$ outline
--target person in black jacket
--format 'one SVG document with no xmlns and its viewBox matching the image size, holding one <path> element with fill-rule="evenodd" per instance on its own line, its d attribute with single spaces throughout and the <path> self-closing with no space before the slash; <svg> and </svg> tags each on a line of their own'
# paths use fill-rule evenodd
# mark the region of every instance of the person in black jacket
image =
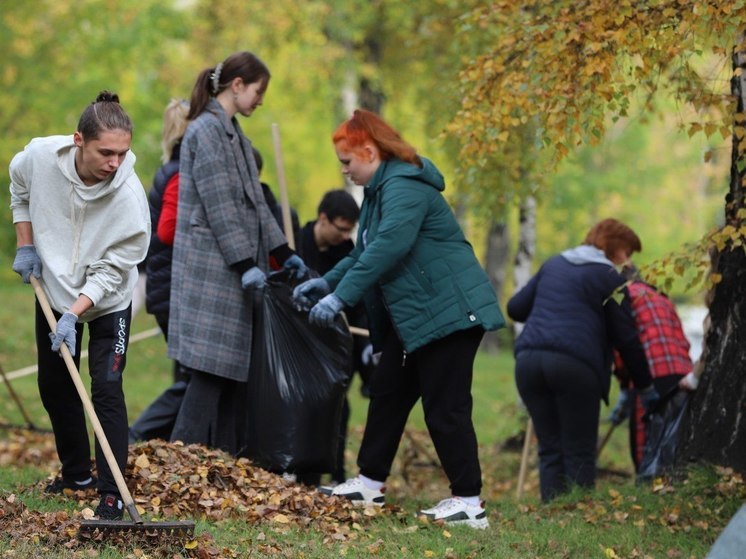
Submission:
<svg viewBox="0 0 746 559">
<path fill-rule="evenodd" d="M 360 209 L 353 196 L 344 189 L 335 189 L 324 193 L 317 210 L 317 219 L 307 222 L 301 231 L 299 252 L 307 266 L 321 275 L 328 272 L 354 248 L 352 237 L 360 215 Z M 361 374 L 363 396 L 367 394 L 367 385 L 373 366 L 372 347 L 368 338 L 356 335 L 353 339 L 353 366 L 351 372 L 357 371 Z M 350 413 L 349 400 L 345 396 L 339 428 L 336 465 L 331 474 L 332 484 L 342 483 L 346 479 L 344 454 L 346 446 L 348 424 Z M 367 329 L 367 319 L 363 305 L 358 305 L 347 311 L 347 318 L 350 325 Z M 308 485 L 319 485 L 320 475 L 316 473 L 298 475 L 298 480 Z"/>
<path fill-rule="evenodd" d="M 146 261 L 147 276 L 145 305 L 148 313 L 153 314 L 167 341 L 170 303 L 172 250 L 175 231 L 178 194 L 179 160 L 181 141 L 186 129 L 189 104 L 186 100 L 174 99 L 167 106 L 164 112 L 164 121 L 162 137 L 162 165 L 156 172 L 148 198 L 153 231 Z M 156 438 L 169 439 L 189 379 L 178 363 L 174 361 L 173 384 L 148 407 L 129 428 L 129 443 Z"/>
<path fill-rule="evenodd" d="M 595 482 L 595 459 L 601 398 L 608 404 L 613 347 L 619 351 L 640 393 L 643 405 L 648 409 L 657 401 L 658 395 L 653 386 L 645 354 L 639 339 L 624 279 L 615 268 L 628 261 L 632 253 L 641 250 L 641 242 L 632 229 L 615 219 L 604 219 L 589 230 L 583 245 L 565 251 L 548 259 L 531 280 L 510 299 L 507 306 L 508 315 L 514 320 L 526 324 L 515 342 L 515 377 L 518 391 L 532 418 L 539 443 L 540 485 L 542 500 L 547 501 L 568 490 L 572 484 L 591 488 Z"/>
</svg>

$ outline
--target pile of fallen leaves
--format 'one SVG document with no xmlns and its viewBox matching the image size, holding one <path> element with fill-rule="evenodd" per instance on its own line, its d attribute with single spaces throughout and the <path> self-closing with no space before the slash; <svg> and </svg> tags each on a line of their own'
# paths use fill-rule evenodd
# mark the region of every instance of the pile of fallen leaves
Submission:
<svg viewBox="0 0 746 559">
<path fill-rule="evenodd" d="M 249 459 L 233 457 L 221 451 L 209 449 L 200 445 L 187 445 L 154 440 L 131 447 L 127 475 L 137 507 L 145 514 L 170 518 L 203 518 L 213 520 L 238 517 L 251 524 L 267 521 L 276 523 L 306 525 L 315 522 L 349 523 L 360 520 L 361 512 L 344 499 L 329 497 L 312 488 L 291 482 L 256 466 Z M 365 511 L 371 516 L 377 511 Z"/>
<path fill-rule="evenodd" d="M 51 433 L 24 429 L 11 429 L 7 431 L 7 438 L 0 439 L 0 466 L 33 466 L 41 469 L 50 470 L 59 465 L 54 439 Z"/>
<path fill-rule="evenodd" d="M 392 507 L 361 509 L 352 507 L 348 500 L 324 495 L 315 489 L 294 483 L 253 465 L 251 461 L 198 445 L 189 445 L 153 440 L 130 447 L 126 475 L 127 482 L 139 513 L 148 521 L 191 519 L 221 520 L 235 518 L 251 524 L 266 523 L 277 528 L 310 525 L 326 534 L 330 540 L 343 539 L 353 527 L 368 517 L 396 512 Z M 95 533 L 91 536 L 79 532 L 81 520 L 90 518 L 98 497 L 94 491 L 67 492 L 66 497 L 75 498 L 82 509 L 71 514 L 65 511 L 45 513 L 28 510 L 15 494 L 0 496 L 0 530 L 6 534 L 12 534 L 14 541 L 37 543 L 48 546 L 63 546 L 72 550 L 93 541 L 129 547 L 139 545 L 160 556 L 179 556 L 184 553 L 191 557 L 211 558 L 224 555 L 227 551 L 215 549 L 210 534 L 199 534 L 185 541 L 182 533 L 169 535 L 157 530 L 147 531 Z M 17 456 L 16 464 L 46 465 L 46 461 L 23 456 L 31 447 L 23 447 L 24 435 L 15 434 L 10 440 L 2 441 L 4 456 Z M 37 484 L 37 490 L 41 492 L 48 481 Z"/>
<path fill-rule="evenodd" d="M 75 550 L 93 542 L 105 542 L 110 545 L 137 549 L 146 548 L 155 556 L 162 557 L 195 557 L 206 559 L 222 556 L 220 551 L 213 545 L 212 537 L 208 534 L 199 534 L 185 541 L 184 536 L 174 536 L 154 531 L 136 531 L 98 532 L 83 536 L 79 534 L 80 522 L 87 511 L 70 513 L 64 511 L 48 512 L 44 513 L 28 509 L 15 494 L 0 495 L 0 529 L 2 533 L 12 536 L 12 545 L 33 544 L 39 547 L 39 554 L 43 556 L 43 550 L 58 547 L 69 549 L 73 557 L 87 557 L 86 551 L 79 552 Z"/>
</svg>

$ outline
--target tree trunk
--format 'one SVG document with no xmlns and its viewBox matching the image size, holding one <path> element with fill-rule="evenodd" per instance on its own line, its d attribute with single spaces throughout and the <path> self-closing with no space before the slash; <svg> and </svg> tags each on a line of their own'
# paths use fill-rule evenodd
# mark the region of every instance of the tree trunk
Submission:
<svg viewBox="0 0 746 559">
<path fill-rule="evenodd" d="M 520 207 L 519 220 L 519 241 L 518 248 L 514 262 L 514 283 L 516 291 L 522 287 L 528 282 L 532 275 L 532 266 L 535 254 L 536 238 L 536 200 L 532 195 L 523 200 Z M 523 326 L 521 323 L 514 323 L 513 327 L 514 337 L 518 336 Z"/>
<path fill-rule="evenodd" d="M 722 281 L 716 285 L 710 309 L 711 324 L 705 338 L 706 356 L 698 390 L 692 395 L 688 413 L 680 430 L 676 464 L 683 467 L 692 462 L 705 462 L 733 468 L 740 473 L 746 473 L 746 351 L 746 324 L 744 320 L 746 313 L 746 255 L 742 246 L 728 246 L 717 257 L 716 271 L 722 275 Z M 733 225 L 738 229 L 745 220 L 738 213 L 744 208 L 744 191 L 743 181 L 746 176 L 746 159 L 739 139 L 734 132 L 733 141 L 730 190 L 726 198 L 725 216 L 726 225 Z M 731 83 L 732 92 L 737 102 L 736 114 L 744 115 L 746 88 L 746 55 L 734 50 L 733 59 L 734 70 L 741 69 L 740 76 L 735 73 Z M 736 126 L 745 126 L 736 119 Z"/>
<path fill-rule="evenodd" d="M 501 296 L 505 283 L 509 251 L 509 228 L 505 222 L 492 221 L 488 231 L 487 244 L 485 259 L 485 268 L 499 301 Z M 490 351 L 495 351 L 499 349 L 499 332 L 487 332 L 480 347 L 485 350 Z"/>
</svg>

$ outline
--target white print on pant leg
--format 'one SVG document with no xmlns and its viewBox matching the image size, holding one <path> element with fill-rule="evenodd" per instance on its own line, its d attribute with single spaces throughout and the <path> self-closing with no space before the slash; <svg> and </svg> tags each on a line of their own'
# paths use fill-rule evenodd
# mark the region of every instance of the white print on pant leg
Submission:
<svg viewBox="0 0 746 559">
<path fill-rule="evenodd" d="M 125 362 L 127 346 L 128 332 L 128 327 L 127 320 L 124 316 L 120 316 L 116 319 L 116 330 L 114 334 L 114 338 L 112 348 L 112 352 L 109 358 L 109 367 L 107 377 L 111 380 L 115 380 L 121 377 Z"/>
</svg>

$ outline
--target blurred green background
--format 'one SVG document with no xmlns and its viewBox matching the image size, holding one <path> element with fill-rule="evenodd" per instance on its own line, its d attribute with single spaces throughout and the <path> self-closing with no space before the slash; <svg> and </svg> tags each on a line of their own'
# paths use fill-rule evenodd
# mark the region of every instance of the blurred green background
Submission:
<svg viewBox="0 0 746 559">
<path fill-rule="evenodd" d="M 390 0 L 276 0 L 270 3 L 248 0 L 124 0 L 114 3 L 97 0 L 23 2 L 0 0 L 0 185 L 0 281 L 17 281 L 10 269 L 15 240 L 8 203 L 8 162 L 32 137 L 73 132 L 82 109 L 103 89 L 115 90 L 136 124 L 133 143 L 139 177 L 148 189 L 159 162 L 162 111 L 172 97 L 188 98 L 197 74 L 237 50 L 253 50 L 268 64 L 273 76 L 264 105 L 249 119 L 240 119 L 244 130 L 265 157 L 264 179 L 279 194 L 271 130 L 273 122 L 279 124 L 289 198 L 303 222 L 314 218 L 318 200 L 327 189 L 344 185 L 330 141 L 330 134 L 352 107 L 369 102 L 372 93 L 383 114 L 422 153 L 434 160 L 447 177 L 447 193 L 481 259 L 485 253 L 488 228 L 496 220 L 507 223 L 513 246 L 517 239 L 517 210 L 512 207 L 470 207 L 463 185 L 467 180 L 458 169 L 458 140 L 442 133 L 459 105 L 459 71 L 470 55 L 491 42 L 491 29 L 459 29 L 459 16 L 478 3 L 474 0 L 430 0 L 407 4 Z M 643 239 L 642 265 L 688 242 L 694 241 L 719 222 L 727 183 L 728 145 L 697 136 L 690 138 L 680 127 L 693 117 L 671 100 L 663 115 L 649 120 L 633 107 L 640 104 L 633 99 L 629 117 L 609 124 L 609 131 L 599 147 L 580 149 L 544 179 L 550 187 L 539 197 L 536 264 L 551 254 L 581 241 L 589 225 L 610 215 L 629 222 Z M 727 88 L 727 64 L 702 56 L 702 68 Z M 500 178 L 475 170 L 477 187 L 489 191 Z M 698 301 L 699 294 L 677 290 L 674 295 Z M 703 154 L 711 149 L 714 156 L 705 164 Z"/>
</svg>

